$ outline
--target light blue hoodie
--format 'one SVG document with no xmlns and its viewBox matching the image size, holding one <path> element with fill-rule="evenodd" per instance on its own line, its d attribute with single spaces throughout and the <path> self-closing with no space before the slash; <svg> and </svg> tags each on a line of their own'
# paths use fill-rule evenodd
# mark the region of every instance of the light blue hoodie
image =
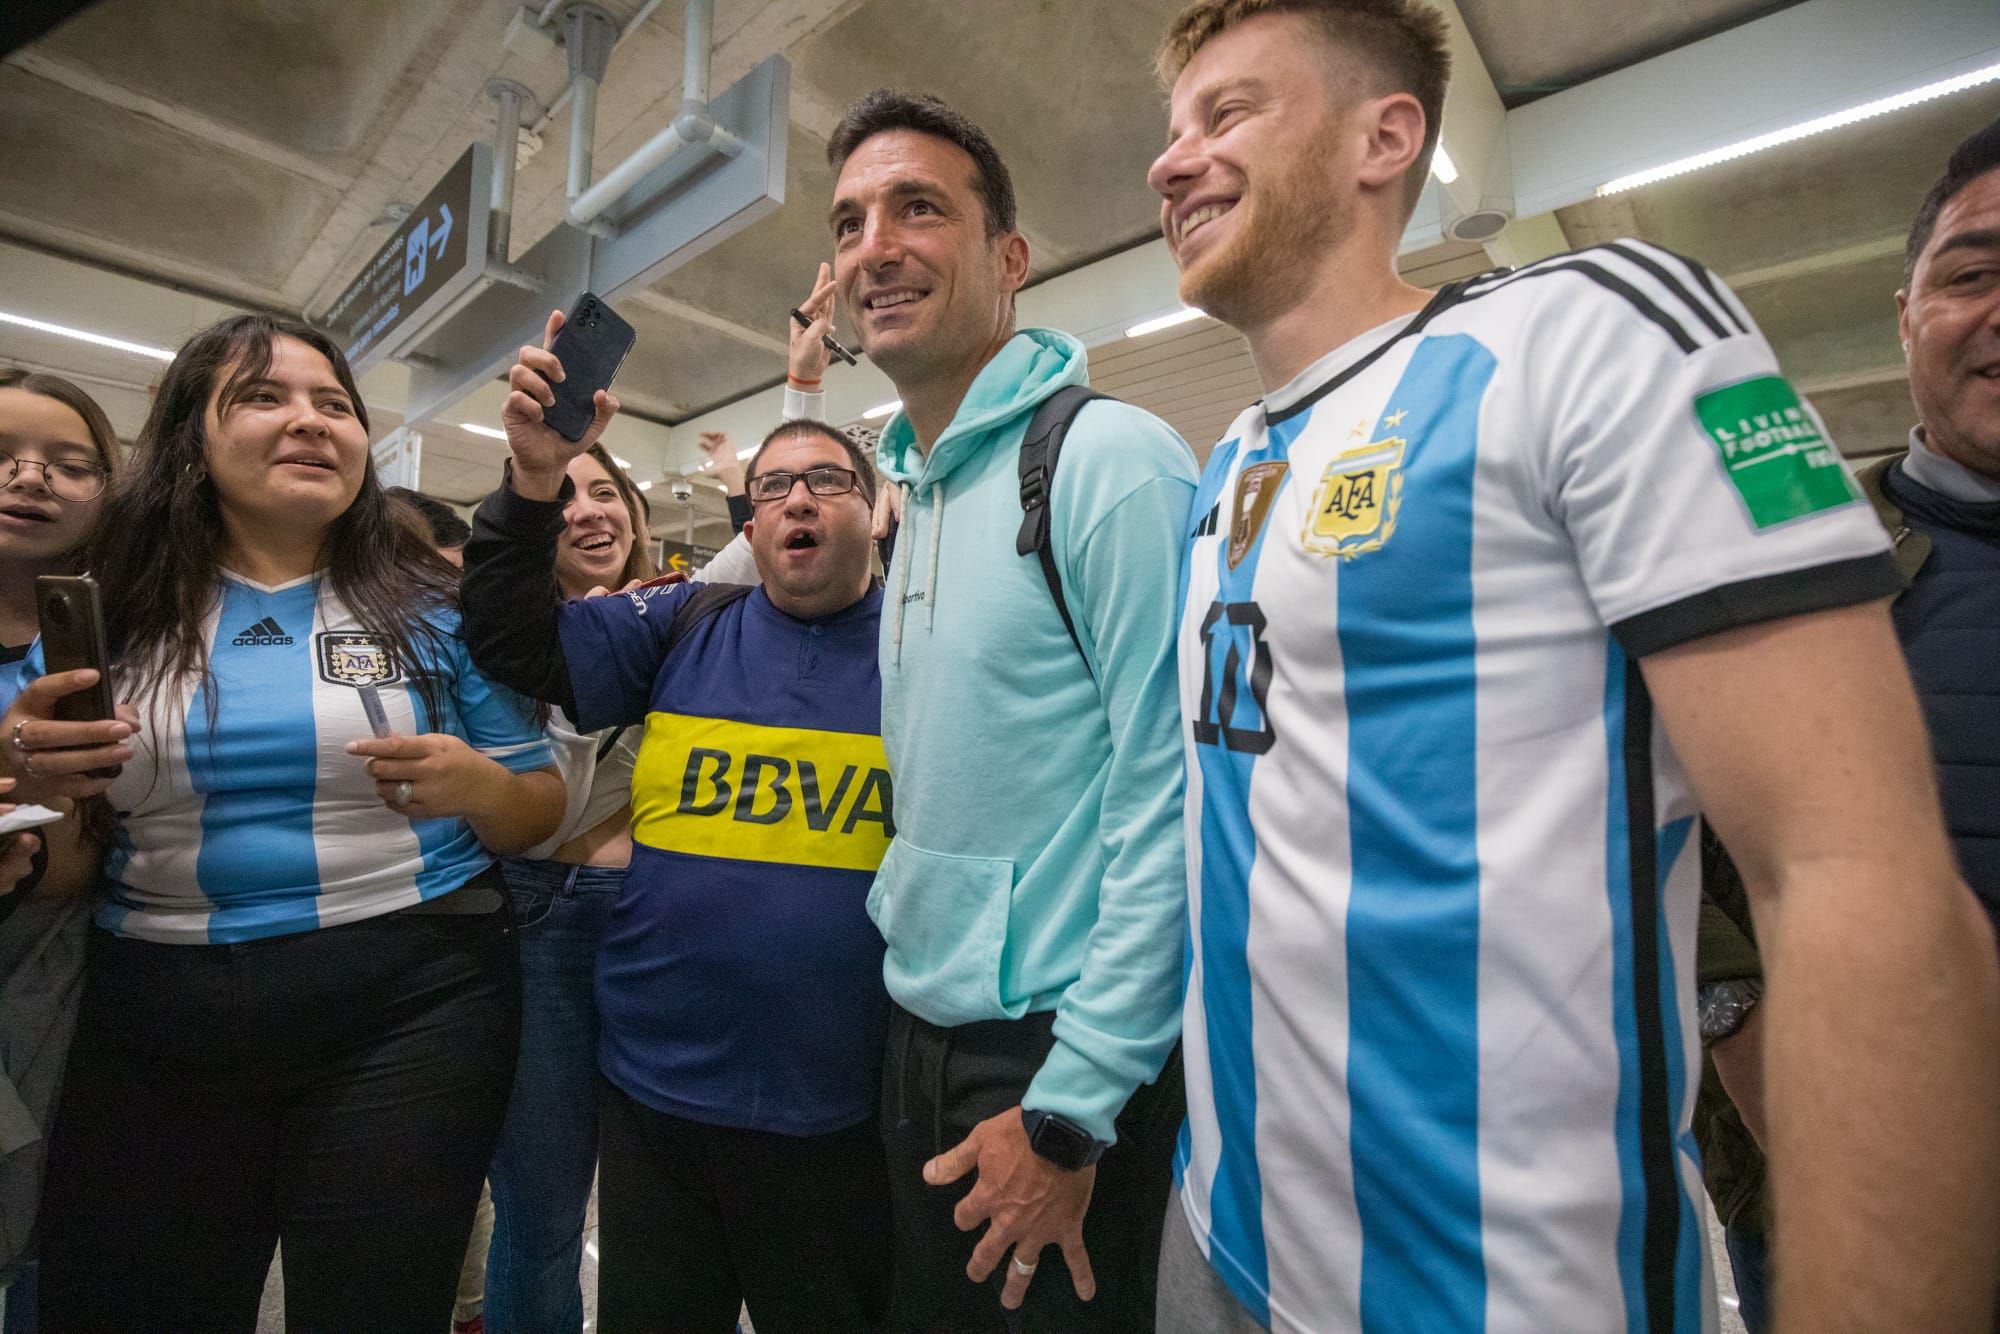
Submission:
<svg viewBox="0 0 2000 1334">
<path fill-rule="evenodd" d="M 1088 383 L 1084 348 L 1070 336 L 1036 328 L 1017 333 L 975 379 L 950 426 L 925 455 L 904 415 L 892 417 L 878 444 L 878 467 L 907 494 L 882 620 L 883 737 L 894 776 L 897 835 L 875 881 L 868 908 L 888 944 L 884 976 L 893 999 L 919 1017 L 945 1027 L 1054 1009 L 1056 1044 L 1024 1097 L 1024 1107 L 1067 1115 L 1107 1143 L 1127 1097 L 1157 1076 L 1179 1032 L 1186 889 L 1182 759 L 1175 660 L 1180 558 L 1198 472 L 1190 448 L 1159 419 L 1126 404 L 1091 402 L 1068 433 L 1051 491 L 1052 546 L 1089 670 L 1065 631 L 1036 558 L 1019 555 L 1018 445 L 1037 404 L 1061 386 Z"/>
</svg>

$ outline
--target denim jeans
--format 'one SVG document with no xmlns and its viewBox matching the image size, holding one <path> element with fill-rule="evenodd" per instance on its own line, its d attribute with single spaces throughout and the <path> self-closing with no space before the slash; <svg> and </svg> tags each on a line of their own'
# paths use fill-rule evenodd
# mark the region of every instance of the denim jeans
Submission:
<svg viewBox="0 0 2000 1334">
<path fill-rule="evenodd" d="M 1739 1313 L 1749 1334 L 1767 1334 L 1771 1322 L 1770 1301 L 1769 1250 L 1767 1236 L 1761 1229 L 1726 1227 L 1725 1245 L 1732 1268 L 1739 1304 Z"/>
<path fill-rule="evenodd" d="M 625 870 L 509 858 L 502 865 L 519 928 L 523 1004 L 519 1061 L 499 1143 L 489 1173 L 495 1216 L 486 1282 L 484 1320 L 489 1334 L 557 1334 L 581 1331 L 583 1315 L 580 1273 L 583 1228 L 598 1154 L 597 1082 L 598 1023 L 593 994 L 597 948 L 606 915 L 623 881 Z"/>
</svg>

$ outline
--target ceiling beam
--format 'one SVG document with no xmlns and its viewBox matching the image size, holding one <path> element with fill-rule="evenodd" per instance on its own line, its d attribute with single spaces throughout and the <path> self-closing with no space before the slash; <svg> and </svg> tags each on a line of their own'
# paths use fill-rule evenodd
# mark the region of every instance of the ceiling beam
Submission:
<svg viewBox="0 0 2000 1334">
<path fill-rule="evenodd" d="M 645 289 L 624 298 L 674 319 L 719 333 L 744 344 L 784 357 L 789 355 L 789 344 L 690 303 L 664 295 L 652 289 Z"/>
<path fill-rule="evenodd" d="M 1727 284 L 1739 294 L 1755 288 L 1817 275 L 1903 254 L 1906 243 L 1906 234 L 1900 232 L 1873 238 L 1862 242 L 1726 275 Z"/>
<path fill-rule="evenodd" d="M 1880 0 L 1805 0 L 1775 13 L 1514 109 L 1507 118 L 1516 201 L 1525 216 L 1589 199 L 1607 181 L 1739 142 L 2000 62 L 2000 8 L 1990 0 L 1925 0 L 1919 5 Z"/>
<path fill-rule="evenodd" d="M 203 146 L 220 148 L 337 191 L 347 189 L 353 182 L 352 174 L 329 167 L 323 160 L 301 154 L 181 105 L 164 101 L 106 79 L 84 66 L 32 47 L 16 51 L 5 59 L 7 64 L 96 101 L 147 118 L 186 135 Z"/>
</svg>

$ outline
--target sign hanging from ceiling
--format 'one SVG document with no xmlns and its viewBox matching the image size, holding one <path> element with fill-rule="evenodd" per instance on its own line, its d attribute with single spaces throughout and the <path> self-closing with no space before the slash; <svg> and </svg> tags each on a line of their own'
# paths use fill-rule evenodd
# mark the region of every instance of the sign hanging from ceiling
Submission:
<svg viewBox="0 0 2000 1334">
<path fill-rule="evenodd" d="M 321 321 L 343 347 L 358 372 L 399 351 L 399 340 L 417 332 L 484 272 L 491 165 L 491 146 L 478 142 L 470 147 L 422 200 L 336 300 Z"/>
</svg>

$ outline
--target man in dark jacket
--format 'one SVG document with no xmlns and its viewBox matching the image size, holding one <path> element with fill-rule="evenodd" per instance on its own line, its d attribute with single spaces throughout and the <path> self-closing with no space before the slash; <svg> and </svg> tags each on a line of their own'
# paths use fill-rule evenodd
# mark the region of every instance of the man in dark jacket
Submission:
<svg viewBox="0 0 2000 1334">
<path fill-rule="evenodd" d="M 1893 617 L 1929 727 L 1944 816 L 1966 880 L 2000 930 L 2000 618 L 2000 121 L 1961 143 L 1916 213 L 1907 244 L 1905 284 L 1895 295 L 1917 417 L 1906 452 L 1870 465 L 1859 478 L 1892 537 L 1909 586 L 1894 604 Z M 1754 1012 L 1762 981 L 1734 870 L 1718 849 L 1704 864 L 1706 876 L 1698 962 L 1702 1035 L 1710 1056 L 1696 1117 L 1710 1192 L 1725 1226 L 1746 1324 L 1754 1334 L 1766 1327 L 1765 1219 L 1760 1040 Z"/>
</svg>

